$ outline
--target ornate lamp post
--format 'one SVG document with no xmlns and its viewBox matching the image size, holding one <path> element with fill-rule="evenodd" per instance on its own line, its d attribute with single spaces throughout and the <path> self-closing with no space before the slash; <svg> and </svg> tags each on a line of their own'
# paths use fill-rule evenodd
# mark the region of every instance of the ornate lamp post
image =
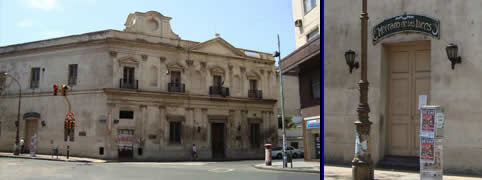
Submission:
<svg viewBox="0 0 482 180">
<path fill-rule="evenodd" d="M 358 115 L 358 120 L 354 123 L 356 127 L 356 149 L 354 158 L 352 161 L 352 175 L 354 180 L 363 180 L 374 179 L 374 174 L 373 163 L 371 157 L 369 146 L 369 141 L 370 127 L 372 123 L 369 120 L 369 115 L 370 109 L 368 103 L 368 86 L 369 84 L 367 80 L 367 23 L 368 19 L 367 6 L 367 0 L 362 0 L 362 11 L 360 19 L 361 19 L 361 38 L 361 80 L 359 81 L 360 93 L 360 101 L 359 105 L 357 109 Z"/>
<path fill-rule="evenodd" d="M 16 147 L 14 153 L 14 155 L 19 155 L 20 151 L 19 142 L 19 128 L 20 118 L 21 100 L 21 86 L 17 79 L 16 79 L 12 76 L 7 73 L 2 73 L 4 74 L 0 74 L 0 77 L 5 78 L 5 77 L 9 77 L 13 79 L 17 84 L 19 88 L 19 97 L 18 108 L 18 112 L 17 121 L 15 123 L 17 129 L 16 130 L 16 136 L 15 143 Z"/>
</svg>

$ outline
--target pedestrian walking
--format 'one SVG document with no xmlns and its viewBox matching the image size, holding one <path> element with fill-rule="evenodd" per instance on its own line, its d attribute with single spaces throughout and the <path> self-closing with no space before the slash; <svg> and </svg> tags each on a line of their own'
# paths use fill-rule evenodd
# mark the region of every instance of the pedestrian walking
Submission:
<svg viewBox="0 0 482 180">
<path fill-rule="evenodd" d="M 193 160 L 196 160 L 197 158 L 197 149 L 195 144 L 193 144 L 192 155 Z"/>
<path fill-rule="evenodd" d="M 24 144 L 25 142 L 23 136 L 20 140 L 19 144 L 20 146 L 20 153 L 21 155 L 24 151 Z"/>
</svg>

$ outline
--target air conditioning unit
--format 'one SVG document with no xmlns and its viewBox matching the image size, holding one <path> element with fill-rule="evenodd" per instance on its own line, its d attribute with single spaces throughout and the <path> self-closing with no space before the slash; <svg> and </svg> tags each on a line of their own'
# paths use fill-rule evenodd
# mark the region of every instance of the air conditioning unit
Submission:
<svg viewBox="0 0 482 180">
<path fill-rule="evenodd" d="M 295 19 L 295 27 L 301 27 L 302 25 L 302 20 L 301 19 L 297 19 L 296 21 Z"/>
</svg>

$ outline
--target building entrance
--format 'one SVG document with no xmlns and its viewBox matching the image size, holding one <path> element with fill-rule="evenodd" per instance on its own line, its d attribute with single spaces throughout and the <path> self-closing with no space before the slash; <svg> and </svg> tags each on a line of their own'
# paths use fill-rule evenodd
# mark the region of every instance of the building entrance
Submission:
<svg viewBox="0 0 482 180">
<path fill-rule="evenodd" d="M 38 120 L 26 120 L 26 134 L 24 138 L 24 150 L 26 153 L 30 152 L 31 141 L 33 136 L 36 135 L 37 131 Z"/>
<path fill-rule="evenodd" d="M 212 148 L 213 158 L 224 158 L 225 156 L 225 152 L 224 130 L 224 123 L 212 123 L 211 128 L 212 126 L 211 130 Z"/>
<path fill-rule="evenodd" d="M 388 80 L 388 101 L 387 105 L 388 113 L 387 137 L 388 151 L 388 155 L 397 156 L 418 156 L 419 152 L 419 135 L 420 129 L 419 124 L 418 97 L 421 95 L 427 95 L 427 103 L 430 103 L 430 91 L 431 53 L 429 40 L 428 41 L 418 42 L 403 43 L 387 46 L 387 50 L 389 63 Z"/>
</svg>

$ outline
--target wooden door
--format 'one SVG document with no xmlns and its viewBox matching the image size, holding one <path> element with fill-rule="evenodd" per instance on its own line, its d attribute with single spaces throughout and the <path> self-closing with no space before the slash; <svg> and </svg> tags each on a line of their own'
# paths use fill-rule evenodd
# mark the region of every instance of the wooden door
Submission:
<svg viewBox="0 0 482 180">
<path fill-rule="evenodd" d="M 24 137 L 25 149 L 27 152 L 30 148 L 31 139 L 37 132 L 37 128 L 38 120 L 26 120 L 26 136 Z"/>
<path fill-rule="evenodd" d="M 420 131 L 419 122 L 418 99 L 419 95 L 428 95 L 428 104 L 430 101 L 430 50 L 430 42 L 416 42 L 412 43 L 406 43 L 388 46 L 389 70 L 388 97 L 388 112 L 389 116 L 388 133 L 388 150 L 390 155 L 401 156 L 419 156 L 419 135 Z"/>
<path fill-rule="evenodd" d="M 212 144 L 213 158 L 224 158 L 225 153 L 224 150 L 224 144 L 225 146 L 224 139 L 224 123 L 213 123 L 212 126 L 212 137 L 211 135 L 212 140 Z"/>
</svg>

